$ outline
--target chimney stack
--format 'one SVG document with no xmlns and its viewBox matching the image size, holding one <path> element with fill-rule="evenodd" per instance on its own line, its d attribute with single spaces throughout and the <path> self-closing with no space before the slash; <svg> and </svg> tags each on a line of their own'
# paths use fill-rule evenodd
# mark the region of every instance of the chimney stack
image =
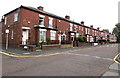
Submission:
<svg viewBox="0 0 120 78">
<path fill-rule="evenodd" d="M 97 27 L 97 30 L 99 30 L 99 27 Z"/>
<path fill-rule="evenodd" d="M 4 22 L 4 16 L 2 16 L 1 21 L 2 22 Z"/>
<path fill-rule="evenodd" d="M 66 15 L 65 18 L 70 20 L 70 16 Z"/>
<path fill-rule="evenodd" d="M 89 26 L 92 28 L 93 28 L 93 25 Z"/>
<path fill-rule="evenodd" d="M 39 6 L 38 9 L 42 11 L 43 11 L 44 8 L 41 6 Z"/>
<path fill-rule="evenodd" d="M 84 21 L 81 21 L 81 24 L 84 25 Z"/>
</svg>

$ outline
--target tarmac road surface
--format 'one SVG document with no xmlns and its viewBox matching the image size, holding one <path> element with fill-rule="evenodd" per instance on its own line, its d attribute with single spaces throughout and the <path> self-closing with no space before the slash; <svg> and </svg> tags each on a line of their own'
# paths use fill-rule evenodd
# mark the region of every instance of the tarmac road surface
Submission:
<svg viewBox="0 0 120 78">
<path fill-rule="evenodd" d="M 12 57 L 4 55 L 2 55 L 2 75 L 5 76 L 100 76 L 106 72 L 111 64 L 114 63 L 113 57 L 114 58 L 118 53 L 118 44 L 108 44 L 110 45 L 105 45 L 94 47 L 87 48 L 74 50 L 69 51 L 61 54 L 48 56 L 36 57 L 17 57 Z"/>
</svg>

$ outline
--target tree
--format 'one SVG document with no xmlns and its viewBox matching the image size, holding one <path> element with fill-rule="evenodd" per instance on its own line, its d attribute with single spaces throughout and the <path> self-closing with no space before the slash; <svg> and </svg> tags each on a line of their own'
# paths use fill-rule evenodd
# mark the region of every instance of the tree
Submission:
<svg viewBox="0 0 120 78">
<path fill-rule="evenodd" d="M 119 42 L 120 44 L 120 23 L 119 23 L 115 25 L 117 27 L 114 28 L 112 33 L 116 35 L 115 36 L 117 37 L 117 42 Z"/>
<path fill-rule="evenodd" d="M 116 38 L 118 35 L 118 31 L 117 27 L 115 27 L 112 32 L 114 35 L 115 33 Z"/>
<path fill-rule="evenodd" d="M 108 33 L 109 33 L 109 30 L 108 29 L 104 29 L 101 31 Z"/>
<path fill-rule="evenodd" d="M 86 41 L 86 37 L 84 36 L 80 36 L 75 39 L 80 42 L 85 42 Z"/>
</svg>

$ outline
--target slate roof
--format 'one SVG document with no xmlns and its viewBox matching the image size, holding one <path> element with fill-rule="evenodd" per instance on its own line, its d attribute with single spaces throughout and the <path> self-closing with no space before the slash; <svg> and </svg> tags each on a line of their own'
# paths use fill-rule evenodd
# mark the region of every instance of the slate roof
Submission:
<svg viewBox="0 0 120 78">
<path fill-rule="evenodd" d="M 5 14 L 4 16 L 5 16 L 19 9 L 20 8 L 22 8 L 30 10 L 35 12 L 40 13 L 44 15 L 46 15 L 56 18 L 66 21 L 72 23 L 82 26 L 81 24 L 67 19 L 56 15 L 45 11 L 42 11 L 36 8 L 28 6 L 25 6 L 21 5 L 21 6 L 13 10 L 8 13 Z M 97 29 L 89 27 L 90 26 L 85 26 L 84 24 L 84 27 L 92 29 L 97 30 Z"/>
</svg>

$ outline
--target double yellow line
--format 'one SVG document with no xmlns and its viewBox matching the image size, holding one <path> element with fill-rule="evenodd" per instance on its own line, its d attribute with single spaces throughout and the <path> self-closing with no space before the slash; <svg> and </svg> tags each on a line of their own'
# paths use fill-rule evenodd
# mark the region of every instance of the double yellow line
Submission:
<svg viewBox="0 0 120 78">
<path fill-rule="evenodd" d="M 118 64 L 120 64 L 120 62 L 117 61 L 117 58 L 120 57 L 120 53 L 115 56 L 114 61 Z"/>
<path fill-rule="evenodd" d="M 64 52 L 58 52 L 51 54 L 47 54 L 39 55 L 35 55 L 31 56 L 33 55 L 28 56 L 24 55 L 15 55 L 4 52 L 0 51 L 0 53 L 8 56 L 15 57 L 36 57 L 47 56 L 51 56 L 61 54 Z"/>
</svg>

